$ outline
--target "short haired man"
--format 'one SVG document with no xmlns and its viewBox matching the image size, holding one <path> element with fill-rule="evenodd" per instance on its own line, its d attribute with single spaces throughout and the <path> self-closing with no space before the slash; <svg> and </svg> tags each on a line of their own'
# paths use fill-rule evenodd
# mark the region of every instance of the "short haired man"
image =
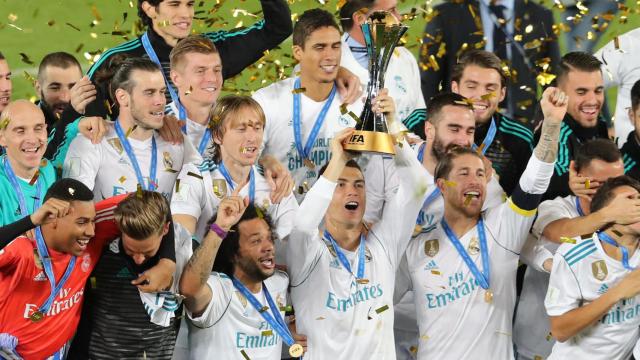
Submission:
<svg viewBox="0 0 640 360">
<path fill-rule="evenodd" d="M 169 200 L 177 175 L 185 162 L 199 161 L 200 157 L 187 139 L 181 144 L 174 145 L 166 141 L 154 131 L 163 126 L 166 87 L 160 67 L 148 59 L 127 59 L 119 68 L 112 81 L 113 98 L 117 100 L 120 111 L 120 115 L 113 124 L 108 126 L 106 136 L 96 145 L 82 137 L 76 137 L 71 143 L 64 165 L 64 176 L 78 179 L 94 191 L 95 199 L 99 200 L 121 194 L 136 191 L 137 187 L 162 192 Z"/>
<path fill-rule="evenodd" d="M 88 72 L 88 78 L 83 79 L 78 86 L 85 88 L 80 94 L 91 91 L 95 88 L 91 83 L 102 70 L 109 67 L 110 61 L 117 56 L 134 57 L 147 57 L 162 67 L 162 73 L 167 89 L 166 102 L 177 101 L 177 95 L 171 95 L 173 90 L 170 78 L 170 63 L 169 56 L 172 48 L 176 46 L 179 40 L 186 38 L 192 31 L 192 25 L 194 21 L 195 0 L 139 0 L 137 6 L 139 18 L 147 29 L 141 36 L 105 51 Z M 266 50 L 273 49 L 291 34 L 291 14 L 286 0 L 260 0 L 264 19 L 240 31 L 213 31 L 202 34 L 213 41 L 219 51 L 223 66 L 223 79 L 231 78 L 261 58 Z M 89 114 L 105 117 L 110 113 L 104 105 L 104 99 L 108 99 L 109 91 L 105 84 L 99 84 L 95 101 L 86 109 Z"/>
<path fill-rule="evenodd" d="M 381 220 L 366 230 L 363 222 L 366 200 L 365 178 L 357 163 L 350 160 L 342 144 L 353 133 L 353 129 L 345 129 L 333 138 L 331 144 L 332 157 L 326 169 L 302 202 L 296 222 L 287 245 L 287 261 L 291 282 L 293 306 L 295 310 L 297 331 L 308 336 L 308 352 L 305 359 L 358 358 L 395 359 L 395 352 L 393 328 L 394 314 L 393 294 L 396 270 L 415 224 L 419 209 L 426 195 L 427 175 L 406 142 L 394 148 L 397 173 L 400 182 L 397 193 L 385 207 Z"/>
<path fill-rule="evenodd" d="M 6 153 L 0 157 L 0 221 L 0 225 L 6 225 L 34 212 L 40 205 L 48 188 L 56 179 L 67 152 L 69 142 L 80 132 L 85 136 L 93 136 L 91 141 L 95 141 L 103 135 L 97 130 L 94 134 L 90 133 L 93 125 L 101 125 L 101 119 L 95 118 L 89 118 L 79 119 L 67 125 L 59 123 L 56 129 L 59 141 L 57 148 L 52 157 L 44 158 L 47 147 L 47 128 L 44 115 L 40 108 L 27 100 L 16 100 L 5 107 L 0 117 L 0 144 Z"/>
<path fill-rule="evenodd" d="M 175 272 L 166 291 L 146 293 L 132 284 L 132 280 L 160 263 L 164 249 L 162 245 L 171 227 L 168 201 L 158 192 L 141 190 L 135 193 L 113 197 L 98 204 L 102 207 L 96 217 L 101 231 L 122 234 L 115 239 L 110 241 L 97 262 L 86 291 L 85 307 L 79 327 L 79 332 L 71 347 L 70 359 L 94 359 L 133 358 L 172 359 L 177 333 L 177 319 L 174 314 L 180 306 L 182 300 L 178 294 L 178 282 L 183 269 L 191 255 L 191 235 L 179 225 L 173 225 L 175 250 Z M 108 222 L 113 227 L 107 228 Z"/>
<path fill-rule="evenodd" d="M 511 337 L 501 334 L 511 334 L 511 326 L 516 297 L 515 279 L 519 258 L 533 220 L 536 208 L 552 174 L 561 122 L 566 110 L 566 97 L 559 89 L 547 88 L 542 101 L 545 118 L 542 131 L 544 135 L 538 144 L 517 187 L 507 201 L 484 211 L 482 207 L 486 194 L 486 165 L 478 153 L 468 148 L 456 148 L 447 153 L 438 164 L 434 176 L 444 199 L 444 214 L 442 220 L 417 241 L 411 241 L 406 251 L 407 267 L 415 297 L 420 336 L 417 355 L 418 359 L 440 359 L 444 358 L 467 359 L 487 358 L 498 359 L 514 359 Z"/>
<path fill-rule="evenodd" d="M 627 111 L 627 115 L 635 129 L 627 135 L 627 140 L 624 144 L 621 149 L 623 156 L 625 168 L 625 173 L 637 180 L 640 180 L 640 79 L 632 86 L 630 93 L 630 107 Z"/>
<path fill-rule="evenodd" d="M 476 123 L 474 147 L 481 149 L 482 153 L 491 161 L 492 166 L 499 178 L 500 185 L 509 196 L 512 192 L 524 170 L 531 155 L 533 147 L 533 133 L 528 123 L 514 120 L 498 112 L 498 105 L 505 97 L 507 80 L 502 69 L 501 60 L 493 53 L 483 50 L 471 50 L 462 54 L 458 62 L 454 67 L 451 76 L 451 91 L 462 95 L 471 101 L 473 105 Z"/>
<path fill-rule="evenodd" d="M 640 209 L 634 212 L 635 204 L 640 205 L 640 200 L 630 199 L 620 196 L 608 205 L 593 213 L 590 211 L 592 195 L 580 196 L 571 195 L 542 202 L 538 209 L 538 216 L 532 228 L 533 236 L 554 254 L 561 243 L 568 241 L 579 241 L 582 234 L 590 234 L 604 226 L 613 222 L 623 224 L 640 220 Z M 550 331 L 548 318 L 540 316 L 544 311 L 544 299 L 548 286 L 549 274 L 527 268 L 514 324 L 513 338 L 518 350 L 518 358 L 534 360 L 537 356 L 545 358 L 549 355 L 554 343 L 553 339 L 547 336 Z M 580 147 L 571 166 L 575 174 L 569 178 L 588 179 L 593 192 L 607 180 L 625 174 L 621 155 L 615 144 L 610 139 L 594 139 L 586 142 L 584 146 Z M 577 184 L 584 186 L 578 179 Z"/>
<path fill-rule="evenodd" d="M 12 83 L 11 79 L 12 73 L 9 67 L 9 65 L 4 55 L 0 51 L 0 111 L 1 113 L 9 103 L 11 99 L 12 89 Z"/>
<path fill-rule="evenodd" d="M 248 197 L 255 206 L 267 212 L 274 221 L 274 230 L 279 241 L 284 241 L 289 234 L 293 225 L 293 218 L 298 207 L 295 197 L 291 192 L 292 184 L 288 186 L 289 193 L 282 199 L 277 199 L 265 177 L 259 173 L 256 165 L 265 127 L 265 118 L 261 106 L 250 97 L 230 95 L 220 99 L 211 113 L 212 118 L 216 119 L 213 123 L 213 159 L 208 159 L 200 165 L 190 164 L 183 166 L 174 189 L 171 205 L 174 219 L 185 227 L 200 242 L 208 231 L 208 222 L 216 212 L 221 200 L 233 192 L 236 188 L 240 188 L 240 194 Z M 284 264 L 284 248 L 277 263 Z"/>
<path fill-rule="evenodd" d="M 426 116 L 425 100 L 421 92 L 420 75 L 418 65 L 415 56 L 406 48 L 399 44 L 390 60 L 385 77 L 385 85 L 389 90 L 389 94 L 396 102 L 396 119 L 413 132 L 424 138 L 423 122 Z M 340 64 L 360 78 L 361 86 L 365 89 L 369 80 L 369 59 L 363 33 L 360 26 L 365 23 L 374 11 L 384 11 L 389 13 L 400 23 L 401 17 L 397 8 L 398 0 L 347 0 L 342 6 L 339 13 L 341 26 L 344 33 L 342 37 L 342 54 Z"/>
<path fill-rule="evenodd" d="M 171 81 L 175 85 L 178 95 L 178 101 L 173 101 L 165 107 L 165 112 L 178 117 L 179 120 L 185 122 L 182 128 L 183 132 L 189 139 L 193 145 L 197 147 L 199 153 L 204 157 L 207 150 L 213 145 L 210 127 L 210 113 L 221 91 L 223 81 L 221 60 L 217 49 L 212 41 L 201 35 L 190 35 L 183 39 L 170 52 Z"/>
<path fill-rule="evenodd" d="M 214 353 L 225 359 L 240 359 L 244 358 L 272 360 L 280 360 L 282 345 L 298 352 L 290 355 L 301 356 L 303 350 L 298 338 L 294 339 L 283 319 L 289 281 L 287 274 L 275 269 L 274 230 L 267 215 L 263 214 L 245 197 L 241 196 L 239 188 L 221 201 L 215 219 L 201 245 L 195 250 L 182 275 L 180 282 L 180 292 L 186 297 L 184 301 L 190 321 L 189 331 L 190 359 L 200 359 L 209 357 Z"/>
<path fill-rule="evenodd" d="M 47 54 L 39 64 L 37 79 L 35 84 L 36 92 L 40 99 L 36 103 L 42 110 L 44 114 L 48 132 L 54 128 L 54 124 L 61 118 L 63 112 L 70 107 L 70 92 L 73 87 L 82 77 L 82 69 L 79 63 L 73 55 L 65 52 L 56 52 Z"/>
<path fill-rule="evenodd" d="M 569 101 L 566 115 L 563 120 L 559 144 L 558 157 L 555 167 L 555 172 L 548 189 L 542 200 L 552 199 L 558 196 L 564 197 L 570 194 L 568 178 L 569 174 L 569 165 L 579 147 L 588 140 L 596 138 L 608 138 L 607 123 L 602 119 L 600 114 L 604 100 L 604 90 L 603 75 L 601 69 L 601 62 L 592 55 L 582 52 L 572 52 L 563 56 L 560 63 L 556 81 L 558 88 L 568 95 Z M 540 136 L 538 131 L 536 137 Z"/>
<path fill-rule="evenodd" d="M 261 163 L 267 164 L 274 159 L 283 164 L 292 175 L 296 186 L 296 196 L 299 202 L 318 177 L 318 170 L 328 162 L 330 157 L 330 139 L 342 129 L 355 126 L 356 121 L 348 112 L 360 114 L 362 103 L 350 105 L 344 114 L 341 110 L 342 98 L 337 92 L 336 80 L 341 57 L 341 46 L 340 31 L 333 15 L 323 9 L 312 9 L 304 12 L 299 18 L 294 27 L 293 38 L 293 56 L 300 64 L 300 75 L 283 80 L 258 90 L 252 97 L 263 107 L 266 118 L 266 125 L 264 133 L 264 149 L 262 153 Z M 391 98 L 383 90 L 377 99 L 378 103 L 388 103 L 385 113 L 390 114 L 394 112 Z"/>
<path fill-rule="evenodd" d="M 564 359 L 568 357 L 596 359 L 625 359 L 630 357 L 639 335 L 640 316 L 637 310 L 640 291 L 640 271 L 636 269 L 640 263 L 640 255 L 637 250 L 640 233 L 637 222 L 624 225 L 619 224 L 607 225 L 590 235 L 582 236 L 580 241 L 562 243 L 555 255 L 545 305 L 551 324 L 551 333 L 557 340 L 548 359 Z M 640 183 L 625 175 L 607 180 L 596 193 L 591 203 L 591 212 L 594 213 L 623 196 L 637 200 L 640 196 Z"/>
</svg>

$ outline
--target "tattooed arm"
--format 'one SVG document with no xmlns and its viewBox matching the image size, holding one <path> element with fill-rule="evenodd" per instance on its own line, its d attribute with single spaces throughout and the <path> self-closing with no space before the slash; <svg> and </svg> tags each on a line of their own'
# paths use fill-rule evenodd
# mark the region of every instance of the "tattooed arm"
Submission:
<svg viewBox="0 0 640 360">
<path fill-rule="evenodd" d="M 190 312 L 196 317 L 202 314 L 212 300 L 213 295 L 210 287 L 207 283 L 210 274 L 218 251 L 223 240 L 215 231 L 209 231 L 198 248 L 194 252 L 190 259 L 186 265 L 180 280 L 180 293 L 186 297 L 184 301 L 185 305 Z M 231 196 L 222 200 L 218 208 L 218 213 L 216 217 L 215 225 L 224 231 L 227 232 L 239 221 L 249 201 L 237 195 L 242 186 L 238 186 Z"/>
<path fill-rule="evenodd" d="M 540 140 L 534 150 L 535 157 L 540 160 L 547 163 L 553 163 L 556 159 L 558 151 L 558 144 L 559 136 L 562 120 L 566 114 L 568 102 L 568 96 L 558 89 L 553 87 L 548 87 L 544 92 L 540 101 L 544 117 L 544 121 L 542 127 Z"/>
</svg>

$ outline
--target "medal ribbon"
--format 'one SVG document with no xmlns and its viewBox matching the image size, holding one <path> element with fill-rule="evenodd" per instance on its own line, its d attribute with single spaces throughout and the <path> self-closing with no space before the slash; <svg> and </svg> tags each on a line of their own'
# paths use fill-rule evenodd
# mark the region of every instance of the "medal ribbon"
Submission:
<svg viewBox="0 0 640 360">
<path fill-rule="evenodd" d="M 490 288 L 490 266 L 484 224 L 481 216 L 477 224 L 477 231 L 479 238 L 480 246 L 483 268 L 483 272 L 480 271 L 449 226 L 444 218 L 441 221 L 442 226 L 447 236 L 458 252 L 470 270 L 481 287 L 486 290 Z"/>
<path fill-rule="evenodd" d="M 36 244 L 38 253 L 43 265 L 46 276 L 49 281 L 51 289 L 51 293 L 43 305 L 38 309 L 42 314 L 46 314 L 53 302 L 53 301 L 69 278 L 76 262 L 76 258 L 74 255 L 70 260 L 64 273 L 58 284 L 56 284 L 55 277 L 51 261 L 46 244 L 43 238 L 40 227 L 36 227 L 35 230 Z"/>
<path fill-rule="evenodd" d="M 336 93 L 335 83 L 328 98 L 322 108 L 309 135 L 306 143 L 303 148 L 302 142 L 301 125 L 301 105 L 300 94 L 294 91 L 293 98 L 293 119 L 294 137 L 297 150 L 302 159 L 310 159 L 310 153 L 317 138 Z M 298 77 L 294 84 L 294 90 L 300 88 L 300 78 Z"/>
<path fill-rule="evenodd" d="M 242 294 L 270 325 L 278 334 L 288 346 L 292 346 L 295 342 L 280 313 L 279 309 L 274 302 L 265 284 L 262 283 L 262 290 L 268 303 L 269 309 L 263 310 L 263 306 L 247 288 L 239 281 L 234 276 L 231 279 L 235 288 L 242 293 Z M 270 308 L 271 314 L 269 311 Z"/>
<path fill-rule="evenodd" d="M 254 170 L 252 166 L 249 175 L 249 197 L 250 203 L 254 203 L 255 199 L 255 179 Z M 218 169 L 221 173 L 225 179 L 225 180 L 233 192 L 234 189 L 234 183 L 230 175 L 223 162 L 221 162 Z"/>
<path fill-rule="evenodd" d="M 4 166 L 5 172 L 10 183 L 18 199 L 21 215 L 31 214 L 27 207 L 26 200 L 23 193 L 16 176 L 12 169 L 7 156 L 4 159 Z M 37 197 L 34 198 L 33 211 L 35 212 L 40 206 L 43 195 L 41 192 L 42 190 L 42 185 L 43 181 L 37 180 L 36 181 L 36 191 Z"/>
<path fill-rule="evenodd" d="M 327 230 L 324 231 L 324 236 L 330 243 L 336 254 L 338 259 L 343 266 L 349 273 L 353 274 L 351 267 L 348 260 L 344 254 L 342 250 L 338 245 L 335 240 Z M 365 263 L 365 237 L 361 233 L 360 239 L 360 243 L 358 249 L 358 265 L 357 274 L 353 275 L 358 279 L 364 279 Z"/>
<path fill-rule="evenodd" d="M 145 187 L 145 183 L 140 168 L 132 148 L 119 123 L 119 119 L 117 119 L 115 123 L 115 131 L 126 153 L 130 160 L 135 172 L 138 182 L 144 190 L 155 191 L 156 186 L 155 185 L 157 169 L 157 147 L 155 137 L 152 136 L 152 154 L 149 175 L 148 187 Z"/>
<path fill-rule="evenodd" d="M 579 202 L 579 198 L 577 197 L 575 197 L 575 203 L 576 209 L 580 217 L 581 216 L 585 216 L 585 214 Z"/>
<path fill-rule="evenodd" d="M 206 150 L 208 144 L 212 137 L 211 130 L 207 127 L 205 131 L 198 147 L 198 153 L 202 156 Z M 187 122 L 186 110 L 182 104 L 178 100 L 175 104 L 178 110 L 178 117 L 180 121 L 185 121 L 185 124 L 181 127 L 183 134 L 187 135 L 187 131 L 186 120 Z"/>
<path fill-rule="evenodd" d="M 149 30 L 142 35 L 141 40 L 143 46 L 150 60 L 157 64 L 160 68 L 168 91 L 173 102 L 178 103 L 179 101 L 179 97 L 172 85 L 168 80 L 165 75 L 164 70 L 160 61 L 157 55 L 150 42 L 148 35 Z"/>
<path fill-rule="evenodd" d="M 497 127 L 494 119 L 492 116 L 491 123 L 491 124 L 487 133 L 481 145 L 482 153 L 482 155 L 484 155 L 489 147 L 491 146 L 494 140 L 497 131 Z M 478 147 L 474 144 L 472 144 L 472 149 L 476 151 Z"/>
<path fill-rule="evenodd" d="M 629 256 L 627 248 L 623 246 L 621 246 L 612 238 L 607 234 L 601 231 L 597 232 L 597 233 L 600 240 L 605 242 L 615 247 L 620 249 L 622 253 L 622 263 L 624 268 L 631 271 L 635 270 L 635 268 L 630 266 L 629 261 Z"/>
<path fill-rule="evenodd" d="M 441 194 L 440 189 L 436 187 L 425 200 L 424 204 L 423 202 L 422 210 L 425 210 L 430 204 L 432 202 Z M 418 153 L 417 157 L 421 164 L 423 162 L 425 149 L 426 149 L 426 142 L 423 142 L 420 147 Z M 416 224 L 418 225 L 422 225 L 420 222 L 420 216 L 417 217 Z"/>
</svg>

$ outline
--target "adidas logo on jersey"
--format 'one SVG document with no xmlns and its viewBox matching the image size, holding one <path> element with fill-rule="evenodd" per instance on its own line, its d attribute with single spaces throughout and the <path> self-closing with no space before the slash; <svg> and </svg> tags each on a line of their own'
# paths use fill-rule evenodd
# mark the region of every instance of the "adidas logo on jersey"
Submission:
<svg viewBox="0 0 640 360">
<path fill-rule="evenodd" d="M 435 260 L 430 260 L 426 265 L 424 269 L 425 270 L 427 271 L 437 269 L 438 267 L 437 262 L 436 264 Z"/>
<path fill-rule="evenodd" d="M 43 271 L 41 271 L 32 279 L 35 281 L 47 281 L 47 278 Z"/>
<path fill-rule="evenodd" d="M 121 269 L 116 275 L 117 278 L 135 278 L 135 277 L 127 267 L 125 267 Z"/>
<path fill-rule="evenodd" d="M 602 284 L 598 290 L 597 293 L 600 295 L 602 295 L 607 292 L 609 288 L 608 287 L 606 284 Z"/>
</svg>

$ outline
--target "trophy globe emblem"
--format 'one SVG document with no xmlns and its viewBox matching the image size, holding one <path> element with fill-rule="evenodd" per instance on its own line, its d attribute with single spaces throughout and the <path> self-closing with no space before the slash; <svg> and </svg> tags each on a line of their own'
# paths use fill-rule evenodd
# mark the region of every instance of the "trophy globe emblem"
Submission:
<svg viewBox="0 0 640 360">
<path fill-rule="evenodd" d="M 384 86 L 385 74 L 395 48 L 401 38 L 409 27 L 402 25 L 391 13 L 384 11 L 376 11 L 371 14 L 367 22 L 361 25 L 369 59 L 369 81 L 367 87 L 367 96 L 364 107 L 354 132 L 345 145 L 346 150 L 358 152 L 386 154 L 395 154 L 392 137 L 389 133 L 385 114 L 376 114 L 372 109 L 372 101 Z"/>
</svg>

